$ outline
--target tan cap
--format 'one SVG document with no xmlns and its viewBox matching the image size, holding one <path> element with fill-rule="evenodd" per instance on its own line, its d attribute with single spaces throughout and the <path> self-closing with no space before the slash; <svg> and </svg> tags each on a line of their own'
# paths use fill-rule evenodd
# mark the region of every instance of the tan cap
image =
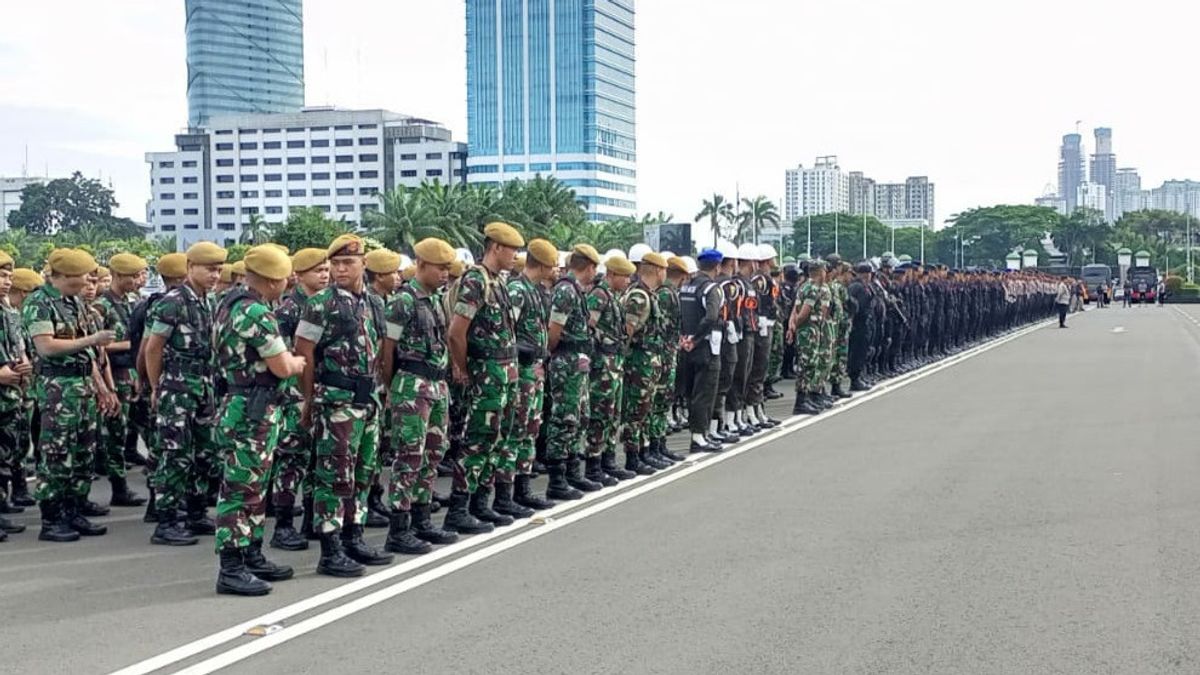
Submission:
<svg viewBox="0 0 1200 675">
<path fill-rule="evenodd" d="M 181 278 L 187 275 L 187 259 L 184 253 L 170 253 L 161 257 L 158 261 L 156 267 L 159 274 L 164 277 L 171 278 Z"/>
<path fill-rule="evenodd" d="M 220 276 L 220 281 L 224 283 L 232 283 L 233 265 L 228 263 L 221 265 Z"/>
<path fill-rule="evenodd" d="M 451 264 L 449 272 L 449 275 L 454 278 L 459 278 L 465 273 L 466 267 L 465 263 L 460 260 L 456 259 Z"/>
<path fill-rule="evenodd" d="M 245 269 L 267 279 L 279 281 L 288 278 L 292 271 L 292 265 L 290 257 L 278 247 L 269 245 L 260 245 L 252 248 L 247 252 L 243 261 Z"/>
<path fill-rule="evenodd" d="M 226 250 L 212 242 L 202 241 L 194 244 L 187 250 L 186 255 L 187 261 L 190 263 L 206 265 L 224 263 L 227 258 L 227 254 Z"/>
<path fill-rule="evenodd" d="M 571 249 L 572 253 L 581 255 L 587 258 L 597 265 L 601 264 L 601 257 L 598 251 L 592 246 L 588 244 L 577 244 Z"/>
<path fill-rule="evenodd" d="M 676 270 L 685 273 L 689 273 L 689 269 L 686 261 L 682 258 L 678 256 L 673 256 L 668 261 L 668 268 Z"/>
<path fill-rule="evenodd" d="M 626 258 L 618 256 L 610 256 L 605 263 L 607 271 L 610 275 L 629 276 L 635 273 L 636 269 L 633 263 Z"/>
<path fill-rule="evenodd" d="M 542 265 L 550 267 L 557 267 L 558 259 L 558 252 L 555 246 L 550 242 L 544 239 L 533 239 L 528 246 L 528 255 Z"/>
<path fill-rule="evenodd" d="M 428 263 L 439 265 L 451 264 L 456 258 L 456 251 L 446 241 L 436 238 L 426 238 L 417 243 L 413 249 L 414 255 L 419 259 Z"/>
<path fill-rule="evenodd" d="M 10 254 L 3 250 L 0 250 L 0 267 L 6 266 L 10 266 L 14 265 L 14 261 Z"/>
<path fill-rule="evenodd" d="M 366 269 L 371 272 L 377 274 L 390 274 L 395 272 L 399 269 L 400 263 L 400 255 L 393 251 L 386 249 L 376 249 L 365 254 L 364 258 Z"/>
<path fill-rule="evenodd" d="M 85 251 L 77 249 L 56 249 L 50 253 L 48 264 L 53 272 L 70 276 L 79 276 L 91 273 L 97 269 L 98 265 L 92 256 Z"/>
<path fill-rule="evenodd" d="M 112 273 L 111 273 L 110 269 L 101 265 L 96 267 L 96 274 L 98 278 L 111 277 Z"/>
<path fill-rule="evenodd" d="M 326 249 L 310 248 L 305 248 L 297 252 L 292 258 L 293 270 L 297 273 L 301 273 L 306 272 L 318 266 L 327 261 L 328 255 Z"/>
<path fill-rule="evenodd" d="M 27 292 L 31 291 L 45 283 L 45 281 L 41 274 L 34 270 L 29 268 L 16 268 L 12 274 L 12 285 L 16 290 Z"/>
<path fill-rule="evenodd" d="M 119 253 L 109 258 L 109 267 L 114 273 L 129 276 L 135 275 L 145 270 L 148 266 L 147 261 L 139 256 L 129 253 Z"/>
<path fill-rule="evenodd" d="M 523 247 L 525 244 L 524 238 L 515 228 L 508 224 L 501 222 L 493 222 L 486 225 L 484 229 L 484 233 L 486 238 L 506 246 L 517 248 Z"/>
<path fill-rule="evenodd" d="M 231 268 L 231 274 L 237 276 L 244 276 L 246 272 L 246 265 L 244 259 L 236 262 L 232 263 Z"/>
<path fill-rule="evenodd" d="M 642 264 L 648 264 L 665 269 L 668 265 L 667 261 L 660 253 L 651 252 L 643 254 L 641 261 Z"/>
<path fill-rule="evenodd" d="M 328 257 L 331 258 L 339 256 L 356 255 L 365 255 L 365 244 L 361 238 L 352 234 L 343 234 L 334 239 L 327 250 Z"/>
</svg>

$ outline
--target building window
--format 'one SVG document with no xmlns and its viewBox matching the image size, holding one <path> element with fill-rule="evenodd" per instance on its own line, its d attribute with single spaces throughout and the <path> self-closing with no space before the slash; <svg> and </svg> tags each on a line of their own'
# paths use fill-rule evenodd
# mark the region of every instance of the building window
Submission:
<svg viewBox="0 0 1200 675">
<path fill-rule="evenodd" d="M 194 224 L 185 224 L 184 227 L 185 230 L 198 230 L 200 225 L 192 223 Z"/>
<path fill-rule="evenodd" d="M 278 157 L 267 157 L 269 158 L 264 158 L 263 163 L 266 166 L 276 166 L 281 165 L 282 159 Z"/>
<path fill-rule="evenodd" d="M 330 195 L 330 190 L 327 188 L 314 188 L 312 191 L 312 197 L 326 197 Z"/>
<path fill-rule="evenodd" d="M 305 131 L 305 127 L 293 127 L 291 128 L 287 128 L 286 131 L 290 133 L 294 133 L 299 132 L 301 133 Z"/>
<path fill-rule="evenodd" d="M 174 184 L 175 181 L 173 177 L 160 177 L 160 184 Z"/>
<path fill-rule="evenodd" d="M 338 196 L 353 196 L 354 192 L 354 188 L 338 188 L 336 192 Z"/>
<path fill-rule="evenodd" d="M 443 153 L 437 152 L 427 153 L 425 156 L 426 160 L 441 160 L 443 157 Z"/>
<path fill-rule="evenodd" d="M 360 154 L 358 158 L 360 162 L 374 162 L 378 161 L 378 155 L 373 153 L 369 153 L 365 154 Z"/>
<path fill-rule="evenodd" d="M 233 159 L 229 158 L 221 158 L 216 160 L 216 167 L 233 167 Z"/>
<path fill-rule="evenodd" d="M 287 140 L 287 147 L 290 149 L 305 148 L 305 140 Z"/>
<path fill-rule="evenodd" d="M 359 209 L 364 213 L 371 211 L 378 211 L 378 204 L 362 204 Z"/>
<path fill-rule="evenodd" d="M 247 129 L 239 128 L 239 134 L 246 135 L 256 134 L 260 131 L 257 129 Z"/>
<path fill-rule="evenodd" d="M 337 155 L 336 158 L 336 163 L 349 163 L 353 162 L 353 155 Z"/>
<path fill-rule="evenodd" d="M 430 169 L 425 171 L 425 175 L 428 177 L 437 177 L 443 175 L 443 171 L 440 169 Z"/>
<path fill-rule="evenodd" d="M 282 132 L 280 128 L 266 128 L 262 130 L 262 134 L 273 134 Z"/>
<path fill-rule="evenodd" d="M 351 212 L 355 209 L 353 204 L 340 204 L 335 208 L 339 212 Z"/>
<path fill-rule="evenodd" d="M 329 180 L 330 176 L 329 172 L 314 172 L 312 175 L 312 180 L 314 181 Z"/>
<path fill-rule="evenodd" d="M 306 173 L 288 173 L 287 178 L 290 181 L 302 181 L 306 180 Z"/>
<path fill-rule="evenodd" d="M 226 223 L 218 223 L 218 229 L 226 231 L 232 231 L 236 228 L 234 223 L 224 222 Z"/>
<path fill-rule="evenodd" d="M 193 216 L 198 215 L 198 208 L 184 208 L 183 211 L 183 215 L 189 216 Z"/>
<path fill-rule="evenodd" d="M 401 170 L 401 177 L 406 178 L 413 178 L 417 176 L 417 170 Z"/>
<path fill-rule="evenodd" d="M 547 172 L 552 170 L 552 166 L 551 163 L 534 163 L 529 165 L 529 171 L 534 172 Z"/>
<path fill-rule="evenodd" d="M 219 130 L 215 131 L 216 135 L 231 135 L 233 131 L 231 130 L 233 129 L 221 129 L 223 130 Z"/>
<path fill-rule="evenodd" d="M 282 179 L 282 174 L 273 173 L 269 174 L 264 174 L 264 182 L 280 182 Z"/>
<path fill-rule="evenodd" d="M 233 151 L 233 143 L 216 143 L 216 151 Z"/>
<path fill-rule="evenodd" d="M 374 196 L 378 194 L 378 188 L 374 187 L 360 187 L 359 190 L 359 196 Z"/>
<path fill-rule="evenodd" d="M 333 130 L 349 130 L 353 129 L 353 125 L 345 124 L 347 125 L 336 125 Z"/>
<path fill-rule="evenodd" d="M 468 174 L 480 174 L 497 173 L 499 168 L 498 165 L 478 165 L 476 166 L 472 166 L 468 168 Z M 560 164 L 558 169 L 563 170 L 562 164 Z"/>
<path fill-rule="evenodd" d="M 340 138 L 335 140 L 335 147 L 344 147 L 353 145 L 353 139 L 344 138 Z"/>
<path fill-rule="evenodd" d="M 329 213 L 331 211 L 331 207 L 327 205 L 316 205 L 314 208 L 318 209 L 325 213 Z"/>
<path fill-rule="evenodd" d="M 414 153 L 407 153 L 405 154 L 401 154 L 400 159 L 403 161 L 412 161 L 417 159 L 417 155 Z"/>
<path fill-rule="evenodd" d="M 265 209 L 265 213 L 270 215 L 281 214 L 282 212 L 282 207 L 278 206 L 266 206 Z"/>
<path fill-rule="evenodd" d="M 240 178 L 241 182 L 247 183 L 250 182 L 258 182 L 258 175 L 254 174 L 241 174 Z"/>
<path fill-rule="evenodd" d="M 306 197 L 308 192 L 304 189 L 291 189 L 287 192 L 289 197 Z"/>
<path fill-rule="evenodd" d="M 258 198 L 259 194 L 258 190 L 250 190 L 246 191 L 241 191 L 241 198 L 246 199 L 254 199 Z"/>
<path fill-rule="evenodd" d="M 362 179 L 373 179 L 378 178 L 378 171 L 372 170 L 366 171 L 360 171 L 358 176 Z"/>
<path fill-rule="evenodd" d="M 165 216 L 174 216 L 177 210 L 174 209 L 163 209 L 160 211 L 160 215 Z"/>
<path fill-rule="evenodd" d="M 196 176 L 186 176 L 182 178 L 182 184 L 195 184 L 199 181 Z"/>
<path fill-rule="evenodd" d="M 263 195 L 267 198 L 278 198 L 282 197 L 282 190 L 276 189 L 270 190 L 265 190 Z"/>
<path fill-rule="evenodd" d="M 234 180 L 234 176 L 226 174 L 216 176 L 218 183 L 232 183 Z"/>
<path fill-rule="evenodd" d="M 219 199 L 233 199 L 235 196 L 235 192 L 231 191 L 218 191 L 215 196 Z"/>
<path fill-rule="evenodd" d="M 193 160 L 186 160 L 182 162 L 182 168 L 193 168 L 197 167 L 197 161 Z"/>
<path fill-rule="evenodd" d="M 361 146 L 374 146 L 378 145 L 378 137 L 360 137 L 358 140 L 358 144 Z"/>
<path fill-rule="evenodd" d="M 281 143 L 278 141 L 268 141 L 263 143 L 263 150 L 276 150 L 281 149 Z"/>
<path fill-rule="evenodd" d="M 240 150 L 258 150 L 258 142 L 242 142 L 238 144 Z"/>
<path fill-rule="evenodd" d="M 354 175 L 352 171 L 348 171 L 346 172 L 336 172 L 335 177 L 338 180 L 353 179 Z"/>
<path fill-rule="evenodd" d="M 451 152 L 450 155 L 450 159 L 454 160 L 458 160 L 463 159 L 465 153 L 455 152 Z"/>
<path fill-rule="evenodd" d="M 311 164 L 329 164 L 331 159 L 327 156 L 316 156 L 311 158 Z"/>
<path fill-rule="evenodd" d="M 175 200 L 175 193 L 163 193 L 159 195 L 161 200 Z"/>
<path fill-rule="evenodd" d="M 241 158 L 239 162 L 240 166 L 258 166 L 258 158 Z"/>
<path fill-rule="evenodd" d="M 174 161 L 159 161 L 158 165 L 160 169 L 174 168 Z"/>
<path fill-rule="evenodd" d="M 175 225 L 163 225 L 160 227 L 160 231 L 167 232 L 174 232 L 176 229 Z"/>
<path fill-rule="evenodd" d="M 243 215 L 255 215 L 259 213 L 258 207 L 251 206 L 249 207 L 243 207 Z"/>
<path fill-rule="evenodd" d="M 460 169 L 455 169 L 453 172 L 453 176 L 462 176 L 464 172 Z"/>
<path fill-rule="evenodd" d="M 312 148 L 324 148 L 329 147 L 329 143 L 328 139 L 313 139 L 310 144 Z"/>
<path fill-rule="evenodd" d="M 289 157 L 287 163 L 290 165 L 302 165 L 306 163 L 306 157 L 302 156 L 292 156 L 294 157 Z"/>
<path fill-rule="evenodd" d="M 508 173 L 525 172 L 525 165 L 520 163 L 512 163 L 510 164 L 504 164 L 503 168 L 504 172 Z"/>
<path fill-rule="evenodd" d="M 378 125 L 374 124 L 359 124 L 357 128 L 361 130 L 372 129 L 376 129 Z"/>
<path fill-rule="evenodd" d="M 219 207 L 217 210 L 218 215 L 233 215 L 236 209 L 233 207 Z"/>
</svg>

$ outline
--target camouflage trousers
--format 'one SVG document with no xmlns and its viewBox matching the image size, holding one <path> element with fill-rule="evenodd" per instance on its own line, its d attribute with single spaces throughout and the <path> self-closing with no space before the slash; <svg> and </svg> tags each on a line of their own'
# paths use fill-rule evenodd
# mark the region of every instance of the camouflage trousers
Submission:
<svg viewBox="0 0 1200 675">
<path fill-rule="evenodd" d="M 152 476 L 157 466 L 158 453 L 157 449 L 158 445 L 156 438 L 156 421 L 150 409 L 150 401 L 146 394 L 131 403 L 127 429 L 127 444 L 131 444 L 136 450 L 139 437 L 147 449 L 146 466 L 147 474 Z"/>
<path fill-rule="evenodd" d="M 825 382 L 824 374 L 824 352 L 822 351 L 823 341 L 821 337 L 823 329 L 820 325 L 810 323 L 796 329 L 795 346 L 797 375 L 795 383 L 797 393 L 816 393 L 822 390 Z"/>
<path fill-rule="evenodd" d="M 518 387 L 518 372 L 516 361 L 498 362 L 492 359 L 468 359 L 469 384 L 464 391 L 464 412 L 466 416 L 466 425 L 464 433 L 463 456 L 454 462 L 453 489 L 474 494 L 480 486 L 492 487 L 496 471 L 510 474 L 515 470 L 516 458 L 501 441 L 501 431 L 507 423 L 506 417 L 513 414 Z"/>
<path fill-rule="evenodd" d="M 838 328 L 837 339 L 834 352 L 834 361 L 831 376 L 832 380 L 839 382 L 849 377 L 848 369 L 850 346 L 850 337 L 852 325 L 848 322 L 844 322 Z"/>
<path fill-rule="evenodd" d="M 648 426 L 648 433 L 650 438 L 661 438 L 666 436 L 668 431 L 667 419 L 675 396 L 676 385 L 678 353 L 677 349 L 672 346 L 665 349 L 660 365 L 661 369 L 658 386 L 655 390 Z"/>
<path fill-rule="evenodd" d="M 85 498 L 90 489 L 93 465 L 93 454 L 97 438 L 96 420 L 97 414 L 96 399 L 90 377 L 37 377 L 34 396 L 40 409 L 40 452 L 36 498 L 40 501 L 56 501 L 68 498 Z"/>
<path fill-rule="evenodd" d="M 822 371 L 822 389 L 824 383 L 830 380 L 836 363 L 838 332 L 838 324 L 833 321 L 827 321 L 823 326 L 822 341 L 821 345 L 822 353 L 822 361 L 821 365 Z"/>
<path fill-rule="evenodd" d="M 293 507 L 307 475 L 313 458 L 312 442 L 309 430 L 304 428 L 301 422 L 302 402 L 291 398 L 281 406 L 279 436 L 274 453 L 271 486 L 272 502 L 277 509 L 287 509 Z"/>
<path fill-rule="evenodd" d="M 640 452 L 645 442 L 653 437 L 649 423 L 654 400 L 661 386 L 663 373 L 661 356 L 655 351 L 644 349 L 635 349 L 626 357 L 624 366 L 623 397 L 620 413 L 620 421 L 622 425 L 621 440 L 626 455 Z"/>
<path fill-rule="evenodd" d="M 339 532 L 346 523 L 366 525 L 368 492 L 376 470 L 379 441 L 379 425 L 377 408 L 373 405 L 359 406 L 348 403 L 321 402 L 315 404 L 313 416 L 313 435 L 316 459 L 313 474 L 313 530 L 324 535 Z"/>
<path fill-rule="evenodd" d="M 609 451 L 615 451 L 617 442 L 617 434 L 621 418 L 624 357 L 620 355 L 597 354 L 591 365 L 589 380 L 589 415 L 587 429 L 585 456 L 595 457 Z"/>
<path fill-rule="evenodd" d="M 449 393 L 446 381 L 432 381 L 411 373 L 401 372 L 395 376 L 386 416 L 385 444 L 392 459 L 388 496 L 392 509 L 404 512 L 410 511 L 412 503 L 427 504 L 431 502 L 438 465 L 448 446 L 447 434 Z"/>
<path fill-rule="evenodd" d="M 584 354 L 561 352 L 552 356 L 548 364 L 547 381 L 550 402 L 549 413 L 545 421 L 546 447 L 547 460 L 555 461 L 573 457 L 578 453 L 586 423 L 589 407 L 590 358 Z"/>
<path fill-rule="evenodd" d="M 9 495 L 6 489 L 9 480 L 24 480 L 24 473 L 17 458 L 19 443 L 19 419 L 22 414 L 21 407 L 17 404 L 7 409 L 0 409 L 0 502 L 8 500 Z"/>
<path fill-rule="evenodd" d="M 117 415 L 109 417 L 98 415 L 99 433 L 99 442 L 97 448 L 97 471 L 110 478 L 124 478 L 126 474 L 124 451 L 130 423 L 131 411 L 137 398 L 134 380 L 135 375 L 127 371 L 113 371 L 113 378 L 120 409 Z"/>
<path fill-rule="evenodd" d="M 254 419 L 247 411 L 248 397 L 241 395 L 225 396 L 218 419 L 217 429 L 223 468 L 216 512 L 215 548 L 218 553 L 223 549 L 244 549 L 262 540 L 266 509 L 265 493 L 270 481 L 271 469 L 279 437 L 282 406 L 269 405 L 259 419 Z"/>
<path fill-rule="evenodd" d="M 784 339 L 785 329 L 783 321 L 777 321 L 772 328 L 770 336 L 770 345 L 767 374 L 768 381 L 773 381 L 781 376 L 781 372 L 783 357 Z"/>
<path fill-rule="evenodd" d="M 165 511 L 179 507 L 186 497 L 204 495 L 208 492 L 210 482 L 219 471 L 212 425 L 214 413 L 210 390 L 200 394 L 190 391 L 168 389 L 159 391 L 157 419 L 158 455 L 153 480 L 158 510 Z"/>
<path fill-rule="evenodd" d="M 528 365 L 519 365 L 519 383 L 513 413 L 508 419 L 510 423 L 502 432 L 502 443 L 508 445 L 507 453 L 516 457 L 515 473 L 505 474 L 497 471 L 497 480 L 503 483 L 511 482 L 516 475 L 531 475 L 536 451 L 536 443 L 542 424 L 544 401 L 545 367 L 542 362 Z"/>
</svg>

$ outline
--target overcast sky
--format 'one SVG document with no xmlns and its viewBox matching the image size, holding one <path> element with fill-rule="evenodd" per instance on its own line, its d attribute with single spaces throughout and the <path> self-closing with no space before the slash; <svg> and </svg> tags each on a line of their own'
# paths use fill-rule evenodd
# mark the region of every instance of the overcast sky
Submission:
<svg viewBox="0 0 1200 675">
<path fill-rule="evenodd" d="M 1112 126 L 1119 165 L 1140 168 L 1145 188 L 1171 178 L 1200 177 L 1194 121 L 1198 99 L 1194 48 L 1200 5 L 1167 0 L 1009 0 L 998 2 L 923 0 L 835 0 L 792 2 L 777 0 L 637 0 L 639 211 L 664 211 L 689 221 L 707 194 L 765 194 L 782 206 L 784 170 L 823 155 L 838 155 L 844 170 L 861 170 L 880 182 L 898 182 L 910 175 L 927 175 L 936 182 L 938 219 L 977 205 L 1031 202 L 1056 177 L 1057 145 L 1080 119 L 1090 153 L 1092 126 Z M 76 169 L 113 183 L 122 214 L 143 221 L 149 182 L 143 152 L 172 149 L 172 134 L 187 124 L 183 0 L 0 0 L 0 175 L 20 175 L 28 148 L 28 174 L 62 176 Z M 464 9 L 462 0 L 305 0 L 307 103 L 390 109 L 440 120 L 466 139 Z"/>
</svg>

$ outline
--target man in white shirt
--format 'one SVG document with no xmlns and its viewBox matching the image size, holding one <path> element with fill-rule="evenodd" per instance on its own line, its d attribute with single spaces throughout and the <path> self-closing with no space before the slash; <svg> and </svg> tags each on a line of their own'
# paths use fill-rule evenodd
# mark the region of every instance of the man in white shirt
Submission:
<svg viewBox="0 0 1200 675">
<path fill-rule="evenodd" d="M 1059 328 L 1066 328 L 1066 318 L 1070 304 L 1071 298 L 1071 288 L 1068 282 L 1068 277 L 1065 276 L 1061 278 L 1056 290 L 1056 295 L 1055 302 L 1059 318 Z"/>
</svg>

